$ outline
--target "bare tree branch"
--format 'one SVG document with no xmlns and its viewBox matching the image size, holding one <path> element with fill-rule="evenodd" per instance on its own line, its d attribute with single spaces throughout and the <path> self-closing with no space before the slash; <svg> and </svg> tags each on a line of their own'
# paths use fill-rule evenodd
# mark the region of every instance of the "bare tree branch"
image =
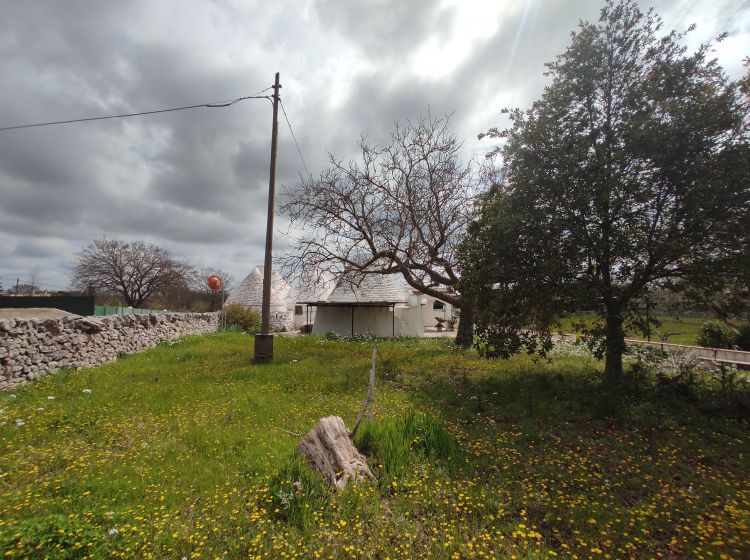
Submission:
<svg viewBox="0 0 750 560">
<path fill-rule="evenodd" d="M 170 288 L 180 284 L 186 285 L 193 270 L 186 262 L 174 259 L 167 250 L 152 244 L 139 241 L 129 243 L 121 240 L 108 240 L 103 238 L 94 241 L 79 253 L 71 274 L 72 285 L 81 291 L 118 294 L 124 298 L 128 306 L 139 307 L 151 296 L 164 293 Z"/>
</svg>

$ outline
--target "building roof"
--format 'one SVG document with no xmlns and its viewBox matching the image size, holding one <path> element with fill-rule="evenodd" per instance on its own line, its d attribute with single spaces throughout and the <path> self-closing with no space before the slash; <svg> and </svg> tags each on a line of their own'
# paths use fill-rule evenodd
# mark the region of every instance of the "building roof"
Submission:
<svg viewBox="0 0 750 560">
<path fill-rule="evenodd" d="M 286 301 L 289 306 L 299 303 L 305 303 L 311 301 L 325 300 L 334 288 L 335 284 L 331 275 L 327 273 L 323 273 L 317 276 L 300 276 L 294 277 L 290 280 L 291 290 L 289 295 Z"/>
<path fill-rule="evenodd" d="M 407 293 L 392 275 L 384 275 L 368 274 L 366 275 L 345 275 L 341 277 L 334 288 L 328 296 L 315 302 L 305 302 L 323 305 L 351 304 L 360 305 L 388 305 L 407 302 Z"/>
<path fill-rule="evenodd" d="M 225 305 L 240 304 L 245 306 L 259 309 L 262 307 L 263 285 L 263 266 L 255 266 L 248 275 L 237 287 L 233 288 L 229 296 L 226 301 Z M 291 291 L 289 284 L 273 269 L 272 274 L 271 298 L 270 305 L 271 311 L 287 311 L 288 309 L 285 300 Z"/>
</svg>

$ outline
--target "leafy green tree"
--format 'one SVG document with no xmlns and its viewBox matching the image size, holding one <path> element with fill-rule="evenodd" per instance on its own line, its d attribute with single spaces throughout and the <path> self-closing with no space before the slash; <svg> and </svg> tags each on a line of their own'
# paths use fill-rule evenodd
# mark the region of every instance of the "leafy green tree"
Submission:
<svg viewBox="0 0 750 560">
<path fill-rule="evenodd" d="M 550 332 L 560 314 L 578 308 L 597 309 L 602 317 L 602 352 L 605 356 L 605 378 L 621 377 L 625 322 L 635 314 L 635 304 L 650 287 L 666 285 L 679 290 L 692 283 L 730 275 L 748 254 L 750 223 L 750 125 L 747 80 L 731 81 L 712 57 L 712 45 L 703 45 L 690 55 L 681 43 L 684 34 L 661 32 L 661 19 L 652 11 L 642 13 L 633 0 L 607 1 L 598 23 L 581 22 L 567 50 L 547 65 L 550 84 L 527 112 L 509 111 L 511 126 L 505 130 L 491 129 L 487 135 L 499 140 L 500 178 L 482 198 L 478 218 L 472 223 L 462 249 L 462 292 L 482 301 L 476 321 L 480 350 L 489 355 L 506 356 L 521 349 L 543 352 L 550 346 Z"/>
</svg>

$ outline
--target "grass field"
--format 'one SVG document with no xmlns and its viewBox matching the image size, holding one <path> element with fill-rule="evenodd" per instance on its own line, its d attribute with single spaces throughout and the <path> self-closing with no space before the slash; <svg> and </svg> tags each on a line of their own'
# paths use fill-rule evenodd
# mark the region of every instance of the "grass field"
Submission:
<svg viewBox="0 0 750 560">
<path fill-rule="evenodd" d="M 369 454 L 378 481 L 334 494 L 293 455 L 298 439 L 323 415 L 338 414 L 352 426 L 365 393 L 371 349 L 368 343 L 336 342 L 314 337 L 277 338 L 275 362 L 265 366 L 250 365 L 252 337 L 235 332 L 187 338 L 95 369 L 57 373 L 0 398 L 0 548 L 6 558 L 511 558 L 746 558 L 750 556 L 750 430 L 746 422 L 716 410 L 702 411 L 705 403 L 696 394 L 654 396 L 645 385 L 630 393 L 606 391 L 597 382 L 601 364 L 583 357 L 534 362 L 526 356 L 492 363 L 478 358 L 473 351 L 455 351 L 442 340 L 382 342 L 379 346 L 376 422 L 358 433 L 357 444 Z"/>
<path fill-rule="evenodd" d="M 661 335 L 671 333 L 668 337 L 667 342 L 678 344 L 697 345 L 696 341 L 703 323 L 709 320 L 705 318 L 665 316 L 657 316 L 658 321 L 660 322 L 659 326 L 652 326 L 651 341 L 659 341 Z M 560 330 L 565 333 L 571 333 L 576 332 L 572 325 L 577 322 L 582 322 L 587 325 L 591 325 L 598 320 L 596 316 L 590 316 L 582 315 L 580 316 L 570 316 L 566 317 L 561 321 L 562 325 Z M 626 332 L 627 336 L 638 339 L 647 339 L 641 332 L 634 331 Z"/>
</svg>

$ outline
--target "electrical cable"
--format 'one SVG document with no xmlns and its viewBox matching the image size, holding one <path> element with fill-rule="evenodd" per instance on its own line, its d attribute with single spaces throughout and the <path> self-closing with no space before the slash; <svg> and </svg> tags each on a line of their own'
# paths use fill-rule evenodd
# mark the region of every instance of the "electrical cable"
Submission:
<svg viewBox="0 0 750 560">
<path fill-rule="evenodd" d="M 745 7 L 748 2 L 747 0 L 741 0 L 738 5 L 736 9 L 723 21 L 719 28 L 718 33 L 725 31 L 727 27 L 741 9 L 745 8 Z"/>
<path fill-rule="evenodd" d="M 692 3 L 688 9 L 677 22 L 675 25 L 675 28 L 679 26 L 685 19 L 693 9 L 697 3 L 697 0 L 693 0 L 693 2 Z"/>
<path fill-rule="evenodd" d="M 312 175 L 309 170 L 307 166 L 294 133 L 286 112 L 282 101 L 279 99 L 282 110 L 289 129 L 302 162 L 305 169 L 307 173 L 312 180 Z"/>
<path fill-rule="evenodd" d="M 666 29 L 670 30 L 674 29 L 674 24 L 680 16 L 680 15 L 685 9 L 690 1 L 691 0 L 683 0 L 683 1 L 678 10 L 672 18 L 669 24 Z"/>
<path fill-rule="evenodd" d="M 47 126 L 101 120 L 147 115 L 199 108 L 221 108 L 228 107 L 243 100 L 254 99 L 267 99 L 270 97 L 258 95 L 270 89 L 270 87 L 250 96 L 240 97 L 229 101 L 208 103 L 157 110 L 133 113 L 84 118 L 39 123 L 0 127 L 0 132 L 21 129 Z"/>
</svg>

